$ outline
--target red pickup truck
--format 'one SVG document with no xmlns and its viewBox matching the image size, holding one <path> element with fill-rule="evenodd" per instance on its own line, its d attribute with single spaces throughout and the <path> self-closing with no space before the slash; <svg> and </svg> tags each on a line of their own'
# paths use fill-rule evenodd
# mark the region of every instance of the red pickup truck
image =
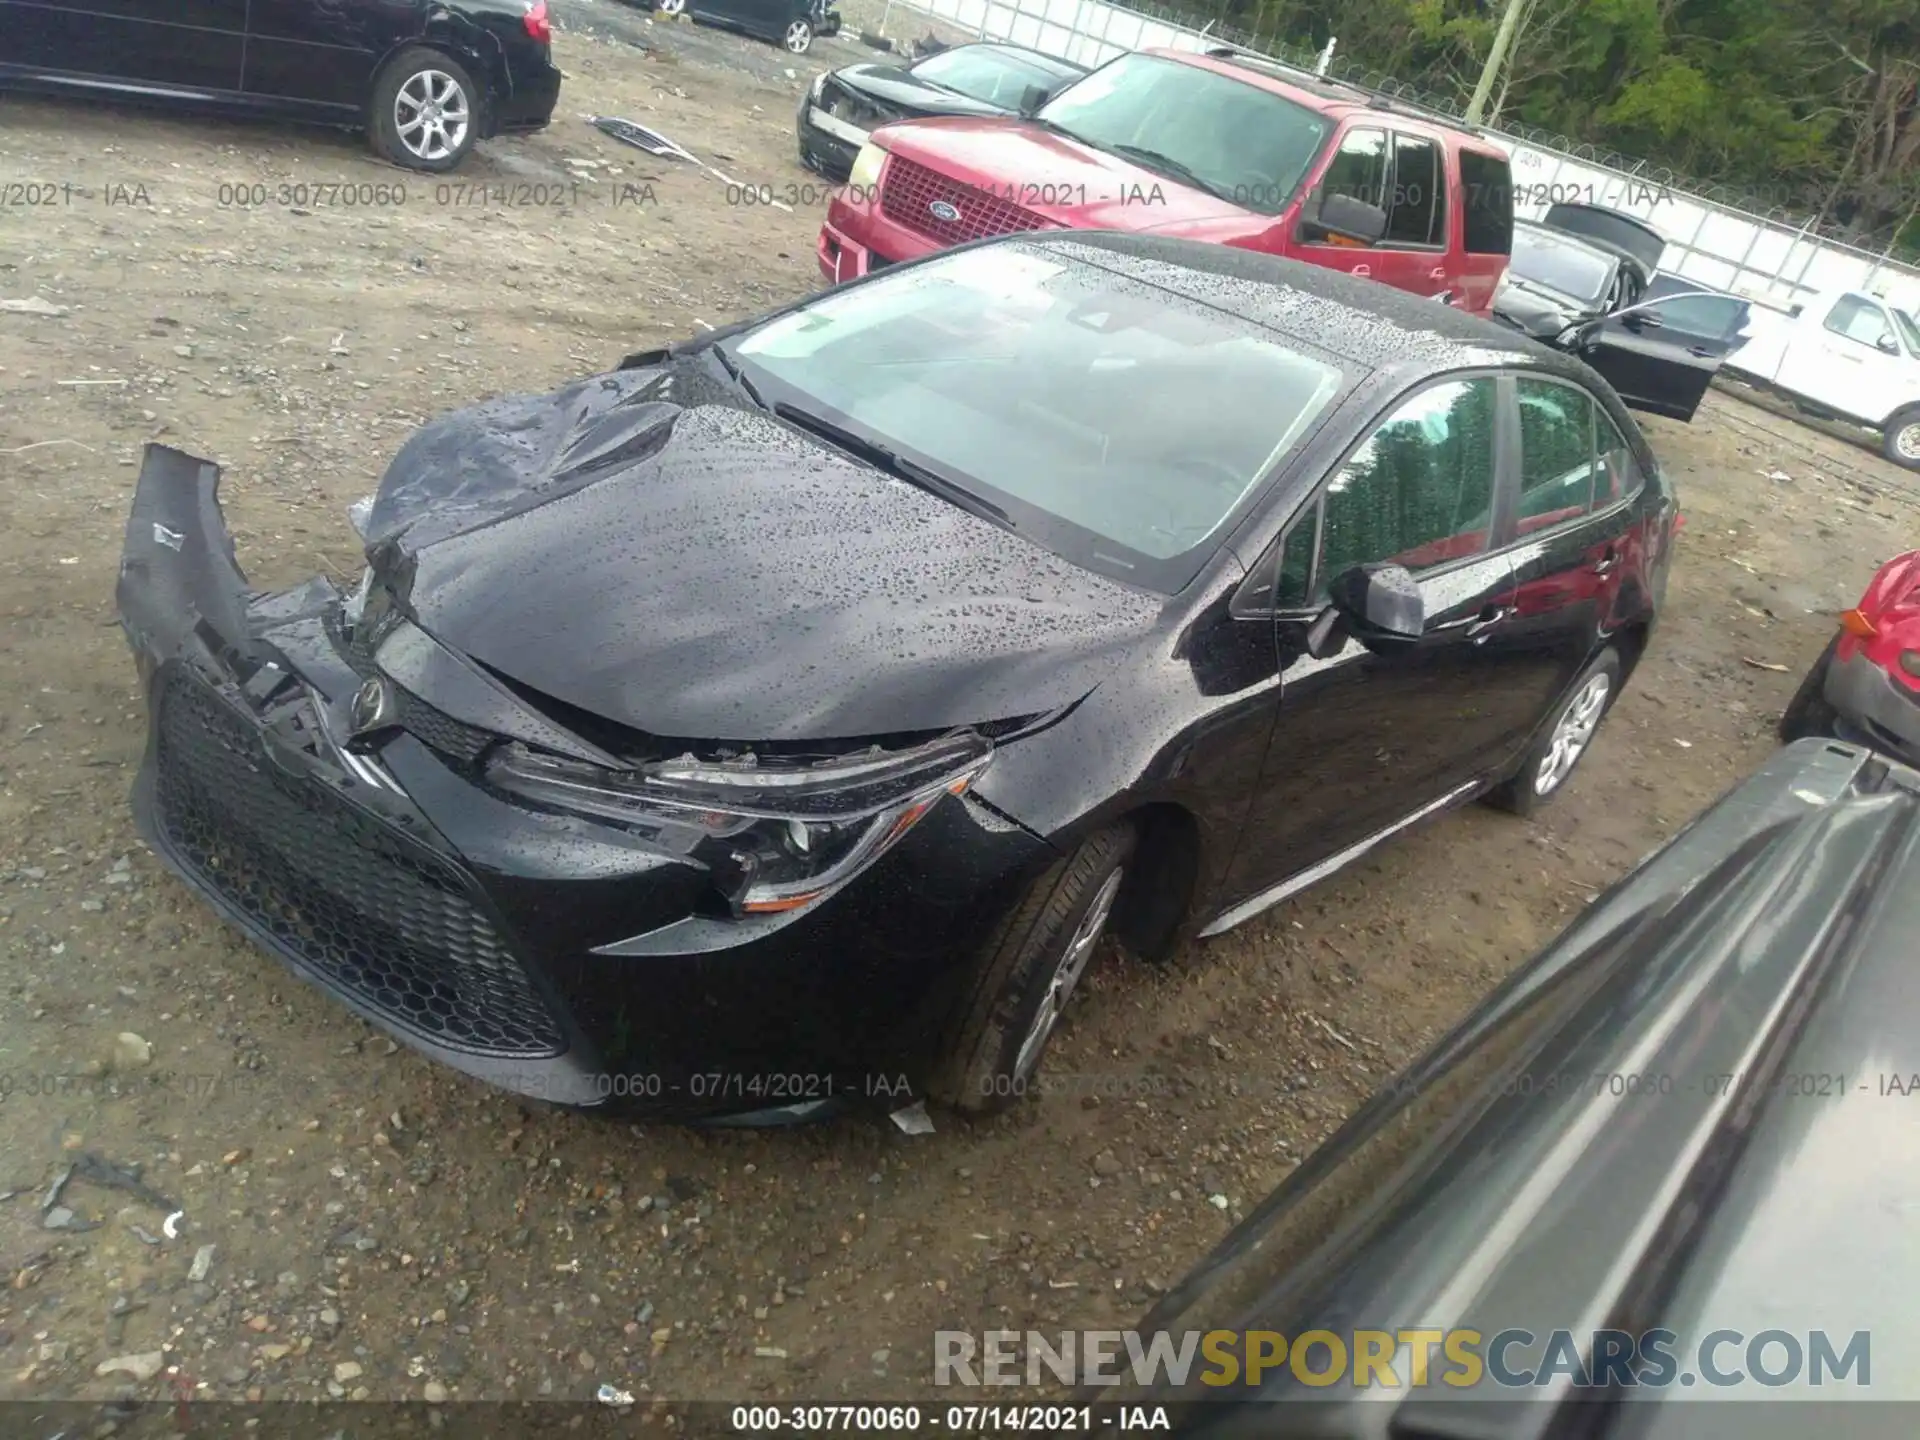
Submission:
<svg viewBox="0 0 1920 1440">
<path fill-rule="evenodd" d="M 1485 315 L 1506 267 L 1512 236 L 1512 182 L 1505 152 L 1467 130 L 1350 87 L 1300 76 L 1239 52 L 1151 50 L 1122 54 L 1020 118 L 933 118 L 880 126 L 861 149 L 847 185 L 833 196 L 817 243 L 820 272 L 832 283 L 981 237 L 1048 228 L 1119 229 L 1235 245 L 1336 268 Z"/>
</svg>

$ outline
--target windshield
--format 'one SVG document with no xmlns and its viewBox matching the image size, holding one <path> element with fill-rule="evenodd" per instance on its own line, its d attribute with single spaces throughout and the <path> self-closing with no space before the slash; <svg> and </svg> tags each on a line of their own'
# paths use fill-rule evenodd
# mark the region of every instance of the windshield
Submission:
<svg viewBox="0 0 1920 1440">
<path fill-rule="evenodd" d="M 1051 257 L 1041 247 L 1001 244 L 940 257 L 823 297 L 732 342 L 731 355 L 770 403 L 796 407 L 880 445 L 1004 512 L 1007 524 L 1079 565 L 1171 594 L 1191 579 L 1236 511 L 1342 390 L 1343 374 L 1337 364 L 1276 341 L 1247 321 L 1088 264 Z"/>
<path fill-rule="evenodd" d="M 1134 52 L 1117 59 L 1067 88 L 1039 111 L 1037 118 L 1096 148 L 1118 154 L 1198 186 L 1251 210 L 1277 215 L 1289 204 L 1332 127 L 1327 119 L 1264 88 L 1188 64 Z M 1150 155 L 1165 157 L 1172 164 L 1157 166 Z"/>
<path fill-rule="evenodd" d="M 987 46 L 966 46 L 939 53 L 911 67 L 916 77 L 987 104 L 1011 111 L 1019 109 L 1031 89 L 1051 90 L 1062 84 L 1067 77 L 1010 52 Z"/>
<path fill-rule="evenodd" d="M 1536 229 L 1516 228 L 1513 239 L 1509 268 L 1518 277 L 1583 302 L 1598 302 L 1605 293 L 1613 275 L 1614 262 L 1582 246 L 1544 233 Z"/>
<path fill-rule="evenodd" d="M 1908 353 L 1913 356 L 1920 357 L 1920 326 L 1908 313 L 1893 307 L 1889 307 L 1901 334 Z"/>
</svg>

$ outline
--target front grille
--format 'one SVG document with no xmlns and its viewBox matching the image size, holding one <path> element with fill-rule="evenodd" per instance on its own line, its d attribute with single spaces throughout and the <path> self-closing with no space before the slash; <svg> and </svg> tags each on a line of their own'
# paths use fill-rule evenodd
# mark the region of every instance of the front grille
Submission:
<svg viewBox="0 0 1920 1440">
<path fill-rule="evenodd" d="M 897 154 L 889 159 L 880 185 L 880 209 L 892 221 L 949 246 L 993 236 L 1034 231 L 1047 226 L 1041 217 L 1011 201 L 949 177 Z M 957 210 L 959 218 L 951 221 L 933 214 L 932 207 L 940 203 Z"/>
<path fill-rule="evenodd" d="M 271 761 L 255 728 L 201 681 L 176 669 L 161 688 L 156 762 L 158 823 L 176 856 L 209 888 L 233 905 L 308 967 L 404 1028 L 450 1049 L 488 1056 L 533 1058 L 557 1055 L 566 1047 L 559 1027 L 460 873 L 449 862 L 397 836 L 320 785 L 285 772 Z"/>
<path fill-rule="evenodd" d="M 401 728 L 413 735 L 439 754 L 463 763 L 471 764 L 496 742 L 498 736 L 453 718 L 395 684 L 393 689 L 398 699 L 398 722 Z"/>
</svg>

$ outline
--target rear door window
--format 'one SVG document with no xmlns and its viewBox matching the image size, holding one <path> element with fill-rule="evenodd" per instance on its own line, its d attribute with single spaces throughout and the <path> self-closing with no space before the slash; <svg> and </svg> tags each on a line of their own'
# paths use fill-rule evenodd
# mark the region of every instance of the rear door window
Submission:
<svg viewBox="0 0 1920 1440">
<path fill-rule="evenodd" d="M 1517 521 L 1518 534 L 1527 535 L 1585 516 L 1592 508 L 1596 474 L 1595 407 L 1587 393 L 1568 384 L 1523 376 L 1516 383 L 1522 448 L 1521 489 Z"/>
<path fill-rule="evenodd" d="M 1513 226 L 1513 196 L 1510 164 L 1505 158 L 1463 148 L 1460 152 L 1461 179 L 1465 202 L 1465 248 L 1469 254 L 1511 254 Z"/>
<path fill-rule="evenodd" d="M 1431 138 L 1395 133 L 1393 145 L 1394 156 L 1388 225 L 1382 244 L 1424 247 L 1446 244 L 1446 201 L 1443 161 L 1439 146 Z"/>
</svg>

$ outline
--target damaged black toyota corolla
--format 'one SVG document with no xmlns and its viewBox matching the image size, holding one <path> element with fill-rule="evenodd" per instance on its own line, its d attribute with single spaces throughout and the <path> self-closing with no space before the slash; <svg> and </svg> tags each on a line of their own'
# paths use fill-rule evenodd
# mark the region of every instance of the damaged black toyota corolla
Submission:
<svg viewBox="0 0 1920 1440">
<path fill-rule="evenodd" d="M 1558 791 L 1643 648 L 1666 570 L 1674 500 L 1630 418 L 1595 374 L 1502 329 L 1345 276 L 1224 247 L 1078 232 L 993 240 L 901 266 L 539 397 L 502 398 L 430 423 L 406 443 L 357 519 L 370 564 L 355 594 L 323 581 L 261 594 L 241 575 L 215 499 L 215 466 L 156 446 L 142 468 L 119 585 L 120 612 L 150 692 L 151 736 L 134 808 L 155 850 L 232 922 L 371 1022 L 451 1065 L 528 1095 L 696 1118 L 922 1096 L 985 1112 L 1027 1091 L 1060 1012 L 1108 924 L 1140 956 L 1231 927 L 1423 817 L 1485 793 L 1524 813 Z"/>
</svg>

